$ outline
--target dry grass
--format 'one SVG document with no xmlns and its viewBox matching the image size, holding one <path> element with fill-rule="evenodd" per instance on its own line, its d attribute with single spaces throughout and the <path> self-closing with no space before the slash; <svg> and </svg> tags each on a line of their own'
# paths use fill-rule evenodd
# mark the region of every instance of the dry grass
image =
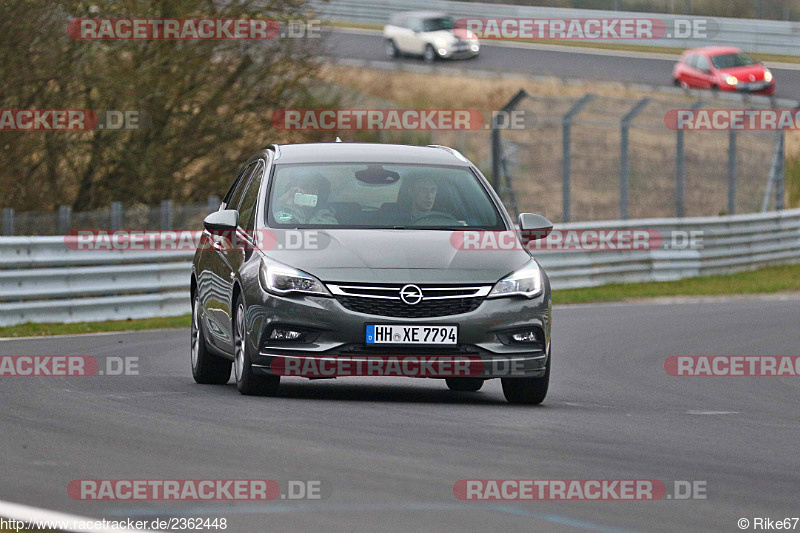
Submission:
<svg viewBox="0 0 800 533">
<path fill-rule="evenodd" d="M 669 217 L 675 214 L 675 133 L 664 128 L 663 117 L 668 110 L 689 107 L 700 95 L 665 94 L 614 84 L 571 84 L 557 79 L 535 80 L 522 76 L 503 75 L 496 78 L 475 78 L 463 72 L 422 73 L 378 71 L 367 69 L 326 65 L 319 73 L 319 79 L 358 91 L 379 101 L 409 108 L 425 108 L 499 110 L 522 88 L 535 98 L 523 100 L 520 107 L 537 115 L 537 127 L 522 131 L 505 131 L 502 139 L 516 143 L 517 151 L 510 168 L 520 211 L 537 211 L 556 221 L 562 220 L 562 136 L 560 118 L 579 99 L 589 92 L 597 96 L 580 114 L 572 130 L 572 220 L 615 219 L 619 214 L 619 187 L 620 119 L 640 98 L 649 97 L 652 101 L 630 129 L 630 185 L 629 216 L 634 217 Z M 727 161 L 728 135 L 721 132 L 692 132 L 686 134 L 685 153 L 686 182 L 685 193 L 686 215 L 691 216 L 717 215 L 727 211 Z M 746 133 L 738 136 L 737 213 L 760 210 L 772 151 L 772 138 L 764 134 Z M 488 130 L 463 132 L 434 132 L 421 141 L 449 145 L 461 150 L 486 173 L 492 168 Z M 787 136 L 787 154 L 800 159 L 800 133 L 791 131 Z M 379 140 L 393 142 L 410 142 L 384 131 Z M 728 102 L 721 100 L 712 107 L 724 107 Z"/>
</svg>

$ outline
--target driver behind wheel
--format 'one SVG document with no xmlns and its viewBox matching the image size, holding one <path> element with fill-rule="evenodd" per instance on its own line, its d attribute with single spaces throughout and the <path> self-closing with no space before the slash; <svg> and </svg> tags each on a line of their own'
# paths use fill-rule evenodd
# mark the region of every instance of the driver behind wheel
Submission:
<svg viewBox="0 0 800 533">
<path fill-rule="evenodd" d="M 410 214 L 412 221 L 420 218 L 430 213 L 433 209 L 436 198 L 438 188 L 436 182 L 430 178 L 425 177 L 414 179 L 409 188 L 410 194 L 410 204 L 408 207 L 408 213 Z"/>
</svg>

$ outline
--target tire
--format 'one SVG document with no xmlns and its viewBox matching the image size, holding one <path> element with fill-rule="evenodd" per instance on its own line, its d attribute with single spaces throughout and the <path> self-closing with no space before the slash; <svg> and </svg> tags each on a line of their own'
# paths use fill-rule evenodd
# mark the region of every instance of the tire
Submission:
<svg viewBox="0 0 800 533">
<path fill-rule="evenodd" d="M 194 380 L 201 384 L 225 384 L 230 380 L 232 362 L 214 355 L 209 352 L 205 343 L 199 311 L 200 307 L 199 296 L 195 295 L 192 308 L 191 341 L 191 367 Z"/>
<path fill-rule="evenodd" d="M 552 357 L 548 355 L 548 359 L 544 376 L 535 378 L 501 378 L 502 387 L 505 398 L 509 403 L 516 404 L 537 405 L 543 403 L 548 391 L 551 363 Z"/>
<path fill-rule="evenodd" d="M 466 392 L 478 392 L 482 387 L 485 380 L 481 378 L 446 378 L 445 380 L 448 387 L 451 391 Z"/>
<path fill-rule="evenodd" d="M 384 47 L 385 53 L 389 58 L 393 59 L 399 57 L 399 51 L 396 46 L 392 39 L 386 39 L 384 43 Z"/>
<path fill-rule="evenodd" d="M 273 396 L 277 393 L 280 382 L 280 376 L 261 376 L 253 374 L 249 345 L 246 339 L 245 312 L 244 300 L 241 294 L 237 298 L 233 322 L 235 357 L 233 365 L 237 388 L 241 394 L 246 395 Z"/>
<path fill-rule="evenodd" d="M 714 95 L 717 95 L 719 92 L 720 91 L 719 86 L 718 87 L 715 83 L 713 86 L 712 84 L 711 90 Z"/>
<path fill-rule="evenodd" d="M 431 64 L 435 62 L 436 58 L 437 58 L 436 53 L 432 45 L 428 44 L 425 49 L 423 57 L 425 63 Z"/>
</svg>

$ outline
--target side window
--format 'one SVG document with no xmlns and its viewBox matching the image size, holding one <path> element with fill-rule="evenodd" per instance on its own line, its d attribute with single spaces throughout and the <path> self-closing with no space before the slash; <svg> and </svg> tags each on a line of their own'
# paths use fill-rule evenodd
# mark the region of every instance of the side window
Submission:
<svg viewBox="0 0 800 533">
<path fill-rule="evenodd" d="M 710 66 L 708 61 L 705 56 L 697 56 L 697 69 L 704 72 L 709 72 L 710 70 Z"/>
<path fill-rule="evenodd" d="M 692 54 L 687 57 L 685 61 L 685 64 L 689 67 L 693 68 L 697 68 L 697 55 Z"/>
<path fill-rule="evenodd" d="M 231 209 L 238 210 L 241 200 L 243 196 L 255 162 L 246 168 L 245 171 L 238 181 L 238 182 L 230 197 L 226 203 L 226 209 Z"/>
<path fill-rule="evenodd" d="M 237 176 L 234 182 L 222 200 L 222 204 L 224 204 L 226 209 L 230 209 L 232 204 L 231 200 L 237 190 L 242 187 L 242 183 L 249 174 L 252 167 L 248 165 L 241 170 Z"/>
<path fill-rule="evenodd" d="M 240 226 L 244 227 L 248 232 L 254 229 L 254 221 L 255 209 L 264 172 L 264 163 L 260 160 L 256 165 L 251 177 L 246 191 L 243 196 L 241 204 L 239 208 L 239 214 Z"/>
<path fill-rule="evenodd" d="M 423 31 L 423 25 L 421 20 L 416 18 L 409 18 L 407 26 L 412 30 L 415 32 L 419 32 Z"/>
</svg>

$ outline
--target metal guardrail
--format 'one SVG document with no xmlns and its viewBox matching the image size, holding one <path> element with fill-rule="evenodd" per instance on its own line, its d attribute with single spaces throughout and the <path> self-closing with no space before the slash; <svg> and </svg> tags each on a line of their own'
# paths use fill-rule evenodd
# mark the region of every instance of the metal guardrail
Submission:
<svg viewBox="0 0 800 533">
<path fill-rule="evenodd" d="M 192 251 L 84 251 L 67 248 L 63 237 L 0 237 L 0 326 L 32 322 L 77 322 L 184 315 L 190 312 L 188 286 Z M 549 274 L 553 288 L 560 289 L 601 285 L 609 283 L 675 280 L 688 277 L 743 271 L 768 265 L 800 262 L 800 208 L 778 212 L 721 217 L 674 219 L 658 219 L 559 224 L 555 227 L 564 235 L 573 230 L 608 230 L 633 229 L 659 232 L 668 245 L 643 250 L 537 250 L 534 254 Z M 675 246 L 674 237 L 682 240 L 695 231 L 697 247 Z"/>
<path fill-rule="evenodd" d="M 457 18 L 500 18 L 504 17 L 523 18 L 587 18 L 610 17 L 635 18 L 656 18 L 664 21 L 669 28 L 676 20 L 713 20 L 719 27 L 718 32 L 705 38 L 634 40 L 627 40 L 623 42 L 642 45 L 690 48 L 713 45 L 724 45 L 737 46 L 751 52 L 791 55 L 800 54 L 800 23 L 796 22 L 657 14 L 510 5 L 440 0 L 312 0 L 311 5 L 319 19 L 330 21 L 340 21 L 385 24 L 393 12 L 417 10 L 443 11 Z"/>
</svg>

